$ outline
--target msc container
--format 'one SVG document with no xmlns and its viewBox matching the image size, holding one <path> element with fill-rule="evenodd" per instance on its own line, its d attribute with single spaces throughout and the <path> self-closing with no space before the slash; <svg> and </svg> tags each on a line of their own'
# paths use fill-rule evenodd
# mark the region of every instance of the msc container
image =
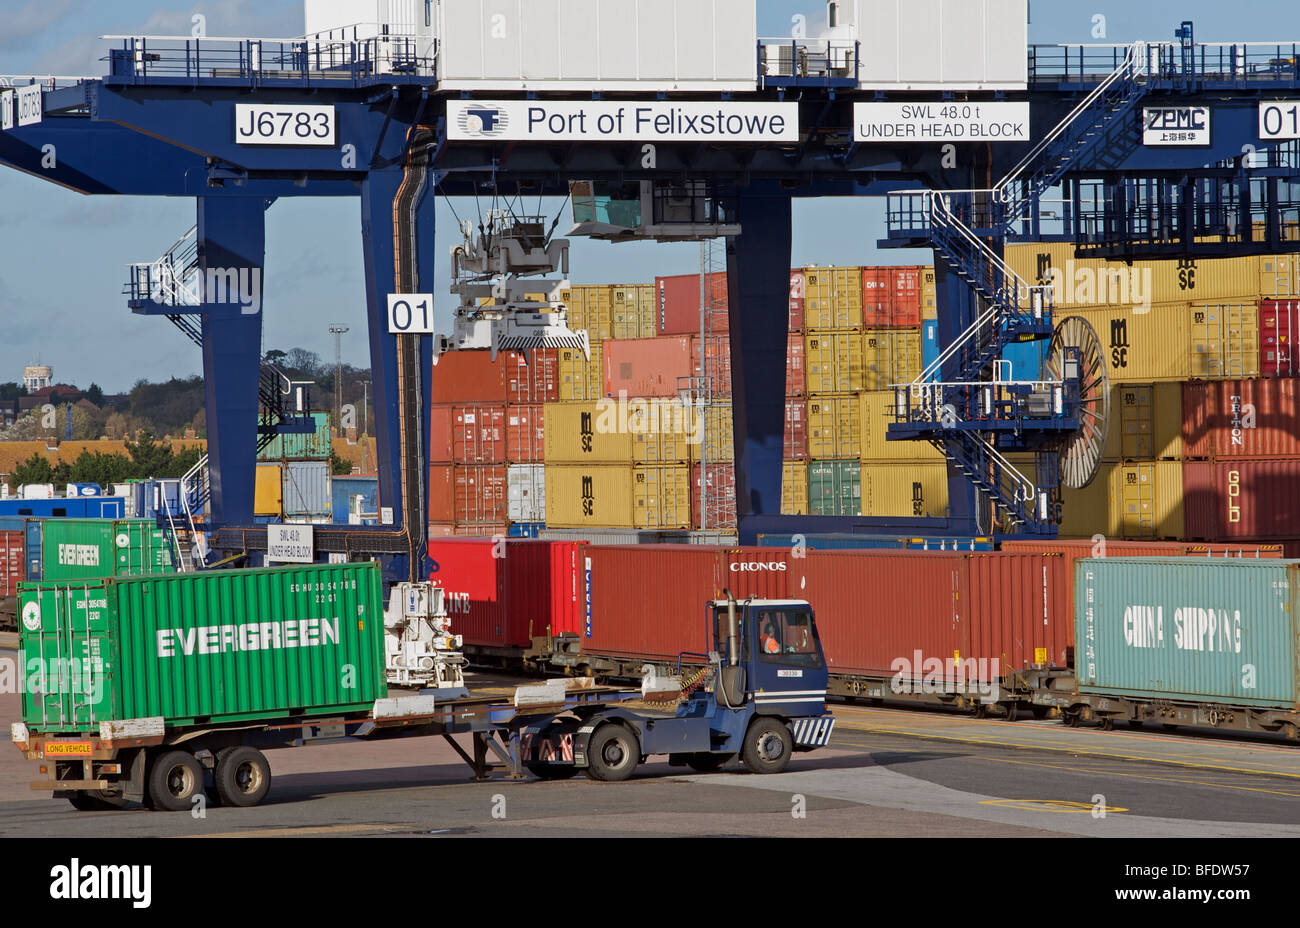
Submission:
<svg viewBox="0 0 1300 928">
<path fill-rule="evenodd" d="M 329 459 L 332 451 L 332 431 L 329 419 L 331 414 L 323 412 L 310 413 L 316 429 L 312 434 L 276 434 L 269 444 L 258 453 L 258 459 L 263 461 L 304 460 L 320 461 Z"/>
<path fill-rule="evenodd" d="M 547 426 L 544 432 L 544 460 L 550 464 L 581 463 L 627 464 L 632 460 L 633 437 L 629 429 L 619 426 L 617 404 L 598 402 L 549 404 L 545 406 L 543 416 Z"/>
<path fill-rule="evenodd" d="M 1300 709 L 1297 691 L 1297 642 L 1300 638 L 1294 595 L 1297 569 L 1293 562 L 1233 559 L 1200 563 L 1186 559 L 1084 559 L 1076 562 L 1075 600 L 1076 676 L 1080 692 L 1236 705 Z"/>
<path fill-rule="evenodd" d="M 859 397 L 861 428 L 861 457 L 864 462 L 881 462 L 888 461 L 942 464 L 946 462 L 945 456 L 926 441 L 889 441 L 887 437 L 888 425 L 894 421 L 895 395 L 893 391 L 862 392 Z"/>
<path fill-rule="evenodd" d="M 161 717 L 171 726 L 273 719 L 296 714 L 317 715 L 367 711 L 385 694 L 384 620 L 379 567 L 373 562 L 130 577 L 27 584 L 20 593 L 20 610 L 38 629 L 25 622 L 21 640 L 24 661 L 53 661 L 70 654 L 95 655 L 87 669 L 92 687 L 58 686 L 23 696 L 23 721 L 35 731 L 94 732 L 102 721 Z M 70 679 L 85 684 L 85 677 L 75 672 Z"/>
<path fill-rule="evenodd" d="M 1293 299 L 1300 298 L 1300 256 L 1288 254 L 1272 256 L 1267 255 L 1257 258 L 1260 274 L 1260 283 L 1259 292 L 1265 299 Z"/>
<path fill-rule="evenodd" d="M 860 41 L 858 76 L 860 90 L 1024 90 L 1028 80 L 1028 0 L 837 0 L 839 24 L 850 28 L 848 35 Z"/>
<path fill-rule="evenodd" d="M 258 464 L 256 468 L 255 481 L 255 516 L 269 516 L 278 517 L 283 514 L 283 479 L 282 466 L 278 464 Z"/>
<path fill-rule="evenodd" d="M 656 278 L 655 286 L 656 304 L 654 308 L 657 335 L 697 335 L 700 331 L 700 315 L 701 305 L 700 276 L 696 274 Z M 728 283 L 726 273 L 713 273 L 706 277 L 705 303 L 713 310 L 707 314 L 707 320 L 714 332 L 728 329 Z"/>
<path fill-rule="evenodd" d="M 691 337 L 672 337 L 605 342 L 603 353 L 604 396 L 616 399 L 625 394 L 628 398 L 649 397 L 676 397 L 684 381 L 691 377 L 696 369 L 696 363 L 691 352 Z"/>
<path fill-rule="evenodd" d="M 583 285 L 572 287 L 568 303 L 570 328 L 575 331 L 587 331 L 592 344 L 612 337 L 612 287 Z"/>
<path fill-rule="evenodd" d="M 863 301 L 861 268 L 855 267 L 811 267 L 804 269 L 804 326 L 807 331 L 861 330 L 863 317 Z"/>
<path fill-rule="evenodd" d="M 862 445 L 859 399 L 854 394 L 843 395 L 814 395 L 809 398 L 807 404 L 807 454 L 814 460 L 860 458 Z"/>
<path fill-rule="evenodd" d="M 557 349 L 559 382 L 558 387 L 559 400 L 563 402 L 579 402 L 600 399 L 603 393 L 602 343 L 596 341 L 590 345 L 590 359 L 582 351 L 574 349 Z"/>
<path fill-rule="evenodd" d="M 52 519 L 31 521 L 28 525 L 28 560 L 35 566 L 28 572 L 31 579 L 54 581 L 115 576 L 131 576 L 176 572 L 172 540 L 169 533 L 159 529 L 156 522 L 144 520 Z"/>
<path fill-rule="evenodd" d="M 504 405 L 507 399 L 505 355 L 500 355 L 494 363 L 490 351 L 466 349 L 448 352 L 440 355 L 433 369 L 431 388 L 431 403 L 438 405 L 464 405 L 478 403 L 483 404 Z"/>
<path fill-rule="evenodd" d="M 827 461 L 813 461 L 808 466 L 808 491 L 810 514 L 818 516 L 857 516 L 862 514 L 862 490 L 861 485 L 862 469 L 860 461 L 855 460 Z"/>
<path fill-rule="evenodd" d="M 913 517 L 946 518 L 948 514 L 948 468 L 945 462 L 916 461 L 905 463 L 866 463 L 861 465 L 861 514 L 868 517 L 887 518 L 909 518 Z"/>
<path fill-rule="evenodd" d="M 16 596 L 18 584 L 25 578 L 25 566 L 26 553 L 24 530 L 0 530 L 0 600 Z"/>
<path fill-rule="evenodd" d="M 285 463 L 283 499 L 284 516 L 289 517 L 327 517 L 331 514 L 332 494 L 330 485 L 331 471 L 329 462 L 291 461 Z"/>
<path fill-rule="evenodd" d="M 1103 446 L 1103 458 L 1110 461 L 1127 460 L 1179 460 L 1183 455 L 1183 387 L 1175 383 L 1157 383 L 1144 385 L 1120 385 L 1112 387 L 1110 424 Z"/>
<path fill-rule="evenodd" d="M 734 463 L 709 464 L 706 472 L 703 465 L 697 463 L 692 468 L 693 526 L 697 528 L 707 528 L 713 530 L 723 527 L 735 528 L 733 519 L 728 526 L 720 526 L 711 522 L 708 526 L 704 525 L 702 506 L 705 502 L 706 491 L 710 505 L 722 503 L 733 506 L 736 499 L 736 477 Z"/>
<path fill-rule="evenodd" d="M 1096 331 L 1108 360 L 1111 382 L 1142 383 L 1199 379 L 1238 379 L 1256 377 L 1259 372 L 1259 312 L 1255 303 L 1235 304 L 1165 304 L 1153 306 L 1149 312 L 1137 313 L 1130 307 L 1110 307 L 1071 310 L 1069 314 L 1083 317 Z"/>
<path fill-rule="evenodd" d="M 1088 309 L 1105 305 L 1124 306 L 1129 310 L 1152 309 L 1159 304 L 1224 303 L 1256 303 L 1261 296 L 1259 258 L 1203 259 L 1190 258 L 1152 261 L 1134 261 L 1132 265 L 1103 259 L 1075 259 L 1073 243 L 1015 243 L 1006 247 L 1005 259 L 1015 272 L 1028 282 L 1053 285 L 1052 298 L 1058 317 L 1062 310 Z"/>
<path fill-rule="evenodd" d="M 783 466 L 783 476 L 781 506 L 781 515 L 806 515 L 810 513 L 808 493 L 808 465 L 804 462 L 786 461 Z"/>
<path fill-rule="evenodd" d="M 863 388 L 869 390 L 885 390 L 895 385 L 912 383 L 921 373 L 921 350 L 919 329 L 896 329 L 892 330 L 867 330 L 864 336 L 864 364 L 865 368 Z"/>
<path fill-rule="evenodd" d="M 452 407 L 452 462 L 456 464 L 501 464 L 507 460 L 506 422 L 506 411 L 504 405 L 472 405 Z"/>
<path fill-rule="evenodd" d="M 559 401 L 559 349 L 534 349 L 525 353 L 510 352 L 505 354 L 506 380 L 506 400 L 508 404 L 531 405 Z"/>
<path fill-rule="evenodd" d="M 757 6 L 750 0 L 623 0 L 614 11 L 598 8 L 588 0 L 531 0 L 525 3 L 499 3 L 488 0 L 465 0 L 438 4 L 438 81 L 441 88 L 457 91 L 694 92 L 753 92 L 757 84 Z"/>
<path fill-rule="evenodd" d="M 920 297 L 921 303 L 921 318 L 923 322 L 937 319 L 937 278 L 933 267 L 923 267 L 921 271 Z"/>
<path fill-rule="evenodd" d="M 1297 433 L 1297 424 L 1300 420 L 1300 396 L 1296 380 L 1287 378 L 1206 383 L 1188 383 L 1183 388 L 1183 436 L 1187 457 L 1217 459 L 1279 457 L 1300 457 L 1300 437 Z"/>
<path fill-rule="evenodd" d="M 545 466 L 540 464 L 514 464 L 507 468 L 507 491 L 508 499 L 507 514 L 510 521 L 517 523 L 542 523 L 546 521 Z"/>
<path fill-rule="evenodd" d="M 654 337 L 657 333 L 656 292 L 654 285 L 624 285 L 611 288 L 611 337 L 617 339 L 634 339 Z"/>
<path fill-rule="evenodd" d="M 724 462 L 734 460 L 734 443 L 733 408 L 731 403 L 707 407 L 702 415 L 694 418 L 703 420 L 703 433 L 697 436 L 700 440 L 687 445 L 691 460 L 699 461 L 705 454 L 711 462 Z"/>
<path fill-rule="evenodd" d="M 786 398 L 785 425 L 783 443 L 783 460 L 788 461 L 804 461 L 808 455 L 807 432 L 807 401 L 801 398 Z"/>
<path fill-rule="evenodd" d="M 865 380 L 864 341 L 860 333 L 848 331 L 844 332 L 813 332 L 804 338 L 804 352 L 806 371 L 806 389 L 811 394 L 851 393 L 862 389 Z"/>
<path fill-rule="evenodd" d="M 691 504 L 690 469 L 688 465 L 654 466 L 630 466 L 626 465 L 549 465 L 547 473 L 547 522 L 549 527 L 564 528 L 690 529 L 691 525 Z"/>
<path fill-rule="evenodd" d="M 331 481 L 332 497 L 332 511 L 335 524 L 362 524 L 378 520 L 378 477 L 362 476 L 334 476 Z"/>
<path fill-rule="evenodd" d="M 1183 467 L 1180 462 L 1129 462 L 1125 463 L 1103 463 L 1091 484 L 1082 490 L 1063 489 L 1063 517 L 1061 533 L 1067 536 L 1105 536 L 1132 539 L 1184 539 L 1184 490 Z"/>
<path fill-rule="evenodd" d="M 540 404 L 506 407 L 504 420 L 505 440 L 505 461 L 512 464 L 538 463 L 544 461 L 545 445 L 545 427 L 544 406 Z"/>
<path fill-rule="evenodd" d="M 1187 462 L 1184 466 L 1184 487 L 1187 516 L 1186 538 L 1219 542 L 1230 539 L 1276 540 L 1295 539 L 1300 521 L 1300 459 L 1278 459 L 1207 462 Z"/>
</svg>

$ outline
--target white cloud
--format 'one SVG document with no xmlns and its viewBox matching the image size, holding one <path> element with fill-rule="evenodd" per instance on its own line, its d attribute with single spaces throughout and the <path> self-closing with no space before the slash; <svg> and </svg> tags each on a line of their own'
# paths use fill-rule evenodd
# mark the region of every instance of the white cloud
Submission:
<svg viewBox="0 0 1300 928">
<path fill-rule="evenodd" d="M 25 45 L 32 39 L 56 24 L 75 8 L 83 5 L 86 0 L 31 0 L 15 12 L 5 12 L 3 19 L 3 29 L 0 29 L 0 48 L 11 48 Z"/>
</svg>

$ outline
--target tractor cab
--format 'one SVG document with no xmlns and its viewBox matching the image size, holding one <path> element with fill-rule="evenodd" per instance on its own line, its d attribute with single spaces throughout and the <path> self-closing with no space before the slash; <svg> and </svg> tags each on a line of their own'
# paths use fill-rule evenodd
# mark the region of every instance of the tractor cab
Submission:
<svg viewBox="0 0 1300 928">
<path fill-rule="evenodd" d="M 823 712 L 828 683 L 828 671 L 812 609 L 808 602 L 793 600 L 735 600 L 730 598 L 712 602 L 715 679 L 715 697 L 720 706 L 736 709 L 751 703 L 758 714 L 793 716 Z"/>
</svg>

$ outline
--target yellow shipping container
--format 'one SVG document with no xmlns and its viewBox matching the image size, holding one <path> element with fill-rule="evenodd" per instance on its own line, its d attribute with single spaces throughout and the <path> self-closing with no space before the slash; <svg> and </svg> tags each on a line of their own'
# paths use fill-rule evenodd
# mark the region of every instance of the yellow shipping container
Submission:
<svg viewBox="0 0 1300 928">
<path fill-rule="evenodd" d="M 861 458 L 864 463 L 885 461 L 931 463 L 943 463 L 947 460 L 941 453 L 926 441 L 888 441 L 887 434 L 889 424 L 896 421 L 893 414 L 895 399 L 894 391 L 868 391 L 860 394 L 861 448 Z"/>
<path fill-rule="evenodd" d="M 689 431 L 681 431 L 671 427 L 666 430 L 662 430 L 632 435 L 632 462 L 640 464 L 671 464 L 686 463 L 698 457 L 698 447 Z M 692 420 L 685 420 L 685 424 L 689 426 Z"/>
<path fill-rule="evenodd" d="M 864 340 L 861 334 L 856 332 L 812 332 L 804 338 L 805 353 L 806 393 L 847 393 L 861 390 L 865 381 Z"/>
<path fill-rule="evenodd" d="M 613 287 L 611 291 L 611 337 L 618 339 L 633 339 L 654 337 L 656 333 L 656 300 L 654 285 L 625 285 Z"/>
<path fill-rule="evenodd" d="M 806 426 L 808 457 L 815 460 L 861 459 L 861 411 L 858 397 L 854 394 L 843 395 L 815 395 L 809 397 L 807 405 L 808 413 Z"/>
<path fill-rule="evenodd" d="M 1257 300 L 1261 294 L 1260 258 L 1254 256 L 1229 259 L 1186 259 L 1155 261 L 1134 261 L 1130 266 L 1121 261 L 1074 258 L 1074 244 L 1067 243 L 1025 243 L 1006 246 L 1006 260 L 1016 273 L 1030 283 L 1052 284 L 1055 309 L 1091 308 L 1111 304 L 1151 306 L 1157 304 L 1203 302 L 1249 302 Z"/>
<path fill-rule="evenodd" d="M 602 341 L 612 336 L 612 288 L 608 286 L 580 285 L 572 288 L 569 304 L 569 327 L 574 330 L 587 330 L 591 342 Z"/>
<path fill-rule="evenodd" d="M 1124 306 L 1069 310 L 1068 314 L 1088 320 L 1097 333 L 1109 365 L 1109 376 L 1113 383 L 1181 382 L 1188 380 L 1247 379 L 1259 376 L 1259 313 L 1257 304 L 1192 304 L 1180 303 L 1155 306 L 1143 314 Z"/>
<path fill-rule="evenodd" d="M 912 462 L 908 463 L 871 463 L 862 465 L 861 488 L 862 514 L 866 517 L 893 518 L 927 517 L 934 518 L 946 518 L 948 514 L 948 469 L 945 463 Z"/>
<path fill-rule="evenodd" d="M 1184 534 L 1183 478 L 1181 461 L 1105 463 L 1091 484 L 1082 491 L 1063 490 L 1063 519 L 1060 529 L 1061 536 L 1091 537 L 1098 534 L 1114 538 L 1180 540 Z"/>
<path fill-rule="evenodd" d="M 255 516 L 282 516 L 283 498 L 283 484 L 281 464 L 258 464 L 256 468 L 255 489 Z"/>
<path fill-rule="evenodd" d="M 1293 299 L 1300 298 L 1300 255 L 1279 255 L 1275 256 L 1263 256 L 1258 259 L 1260 276 L 1259 291 L 1262 297 L 1268 299 Z"/>
<path fill-rule="evenodd" d="M 705 427 L 706 434 L 700 437 L 708 443 L 709 456 L 712 463 L 734 461 L 734 443 L 733 410 L 730 404 L 709 407 L 705 412 Z M 690 447 L 692 461 L 699 461 L 703 450 L 703 444 L 697 444 Z"/>
<path fill-rule="evenodd" d="M 853 330 L 862 328 L 863 316 L 862 269 L 858 267 L 814 267 L 804 269 L 805 293 L 805 317 L 804 326 L 806 330 Z"/>
<path fill-rule="evenodd" d="M 603 407 L 599 402 L 561 403 L 545 404 L 544 456 L 547 463 L 585 463 L 630 464 L 633 460 L 633 436 L 630 431 L 619 429 L 615 404 Z"/>
<path fill-rule="evenodd" d="M 561 528 L 690 528 L 691 512 L 690 467 L 685 465 L 661 466 L 599 465 L 595 466 L 547 465 L 546 472 L 548 493 L 547 516 L 548 525 Z"/>
<path fill-rule="evenodd" d="M 579 349 L 558 349 L 559 398 L 566 402 L 578 402 L 600 399 L 603 395 L 603 370 L 601 360 L 602 348 L 600 342 L 593 342 L 590 346 L 590 358 L 589 362 Z"/>
<path fill-rule="evenodd" d="M 867 330 L 864 335 L 864 379 L 862 388 L 871 391 L 886 390 L 895 385 L 910 383 L 921 374 L 921 333 L 915 329 L 883 329 L 879 330 Z"/>
<path fill-rule="evenodd" d="M 926 268 L 921 271 L 921 320 L 928 321 L 937 320 L 937 296 L 936 275 L 933 268 Z"/>
<path fill-rule="evenodd" d="M 1182 456 L 1182 384 L 1170 382 L 1141 385 L 1112 385 L 1111 396 L 1110 420 L 1103 450 L 1103 459 L 1110 461 L 1180 460 Z"/>
<path fill-rule="evenodd" d="M 808 485 L 808 466 L 806 462 L 784 462 L 781 509 L 781 515 L 805 515 L 809 513 Z"/>
</svg>

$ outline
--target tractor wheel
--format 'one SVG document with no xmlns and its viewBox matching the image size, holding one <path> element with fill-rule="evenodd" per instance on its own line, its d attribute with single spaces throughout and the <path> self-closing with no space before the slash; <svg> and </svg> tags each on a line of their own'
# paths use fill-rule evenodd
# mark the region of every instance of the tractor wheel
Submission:
<svg viewBox="0 0 1300 928">
<path fill-rule="evenodd" d="M 588 776 L 592 779 L 610 782 L 622 781 L 630 778 L 640 761 L 640 748 L 635 734 L 624 726 L 611 722 L 603 725 L 594 733 L 588 745 Z"/>
<path fill-rule="evenodd" d="M 745 764 L 752 773 L 767 774 L 781 773 L 786 769 L 792 756 L 794 746 L 793 739 L 787 726 L 777 719 L 767 718 L 760 718 L 751 725 L 746 735 L 742 755 Z"/>
</svg>

